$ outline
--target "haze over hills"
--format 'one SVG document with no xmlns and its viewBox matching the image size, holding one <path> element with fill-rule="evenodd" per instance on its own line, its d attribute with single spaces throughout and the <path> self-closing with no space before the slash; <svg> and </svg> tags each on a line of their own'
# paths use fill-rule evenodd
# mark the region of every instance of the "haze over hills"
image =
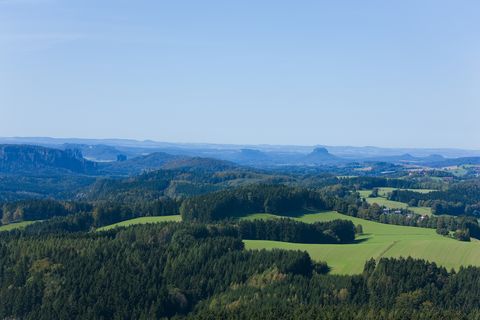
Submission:
<svg viewBox="0 0 480 320">
<path fill-rule="evenodd" d="M 85 192 L 87 186 L 102 178 L 114 179 L 123 178 L 129 183 L 129 177 L 159 171 L 151 176 L 160 180 L 151 182 L 155 188 L 165 189 L 165 194 L 174 197 L 179 195 L 194 194 L 213 191 L 231 184 L 235 185 L 270 181 L 256 170 L 274 170 L 280 175 L 295 173 L 300 174 L 334 174 L 340 176 L 365 176 L 400 177 L 416 171 L 429 171 L 442 170 L 442 176 L 452 176 L 458 175 L 479 176 L 480 157 L 447 158 L 439 154 L 421 157 L 410 154 L 389 155 L 389 149 L 382 156 L 349 158 L 333 154 L 328 149 L 340 150 L 339 147 L 305 147 L 255 146 L 247 148 L 239 146 L 167 144 L 148 142 L 136 142 L 132 140 L 81 140 L 47 139 L 35 138 L 36 145 L 14 144 L 0 145 L 0 199 L 20 199 L 53 197 L 58 198 L 70 198 Z M 92 194 L 104 192 L 98 186 L 117 186 L 116 181 L 106 184 L 102 182 L 88 193 Z M 213 173 L 224 172 L 211 182 L 204 184 Z M 171 180 L 165 186 L 165 174 Z M 198 184 L 195 179 L 201 179 L 202 183 Z"/>
<path fill-rule="evenodd" d="M 131 175 L 153 170 L 175 166 L 204 158 L 217 160 L 216 166 L 223 166 L 227 163 L 261 168 L 291 166 L 307 166 L 311 167 L 334 166 L 347 166 L 374 163 L 387 163 L 405 166 L 441 167 L 480 164 L 480 152 L 476 151 L 448 149 L 441 150 L 421 149 L 407 149 L 412 153 L 400 153 L 404 149 L 390 149 L 367 147 L 316 147 L 294 146 L 251 146 L 159 143 L 151 141 L 146 142 L 130 140 L 99 140 L 36 138 L 1 138 L 0 142 L 18 143 L 28 141 L 34 145 L 16 144 L 2 145 L 0 156 L 0 172 L 12 172 L 16 170 L 43 169 L 38 172 L 43 172 L 48 168 L 56 168 L 82 174 L 99 175 Z M 452 155 L 470 155 L 467 157 L 452 157 Z M 226 161 L 222 165 L 218 161 Z M 393 152 L 400 152 L 392 155 Z"/>
<path fill-rule="evenodd" d="M 196 143 L 180 143 L 158 142 L 149 140 L 141 141 L 129 139 L 94 139 L 34 137 L 5 137 L 0 139 L 0 144 L 28 144 L 65 149 L 79 149 L 86 158 L 98 161 L 115 161 L 118 154 L 123 154 L 130 158 L 155 152 L 162 152 L 177 155 L 209 157 L 232 161 L 236 160 L 243 163 L 267 161 L 277 164 L 288 162 L 296 162 L 304 156 L 312 152 L 317 148 L 324 148 L 334 156 L 351 160 L 390 161 L 389 157 L 395 160 L 418 160 L 416 159 L 401 159 L 407 154 L 415 158 L 424 158 L 434 156 L 441 156 L 447 158 L 472 157 L 480 157 L 480 150 L 471 150 L 448 148 L 387 148 L 368 146 L 363 147 L 345 146 L 327 146 L 323 145 L 311 146 L 277 145 L 243 145 Z"/>
</svg>

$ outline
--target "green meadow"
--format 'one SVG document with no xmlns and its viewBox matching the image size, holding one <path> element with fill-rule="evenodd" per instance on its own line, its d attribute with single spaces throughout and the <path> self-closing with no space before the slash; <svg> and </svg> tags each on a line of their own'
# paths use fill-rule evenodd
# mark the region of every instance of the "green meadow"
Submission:
<svg viewBox="0 0 480 320">
<path fill-rule="evenodd" d="M 412 227 L 383 224 L 348 216 L 332 211 L 310 213 L 291 218 L 306 223 L 310 223 L 340 219 L 351 220 L 355 225 L 362 224 L 364 234 L 357 237 L 356 244 L 305 244 L 257 240 L 244 240 L 247 249 L 282 249 L 307 251 L 314 260 L 327 262 L 332 269 L 333 274 L 357 274 L 362 272 L 365 262 L 371 258 L 378 259 L 382 257 L 405 257 L 409 256 L 432 261 L 449 269 L 457 269 L 461 266 L 475 265 L 480 267 L 480 242 L 475 240 L 471 242 L 462 242 L 438 235 L 434 229 Z M 133 225 L 171 221 L 181 221 L 181 217 L 177 215 L 171 216 L 143 217 L 124 221 L 99 228 L 97 231 L 103 231 L 118 227 L 125 227 Z M 276 215 L 265 213 L 259 213 L 246 216 L 239 219 L 269 219 L 280 218 Z M 23 222 L 16 224 L 1 226 L 0 231 L 21 227 L 33 222 Z"/>
<path fill-rule="evenodd" d="M 339 219 L 351 220 L 355 224 L 361 224 L 365 233 L 357 238 L 357 243 L 332 245 L 328 244 L 304 244 L 256 240 L 244 240 L 247 249 L 271 249 L 275 248 L 307 251 L 314 260 L 326 261 L 332 269 L 333 274 L 357 274 L 362 272 L 365 262 L 371 258 L 378 259 L 382 257 L 413 257 L 432 261 L 449 269 L 457 269 L 461 266 L 475 265 L 480 267 L 480 242 L 476 241 L 468 242 L 462 242 L 438 235 L 434 229 L 389 225 L 356 218 L 329 211 L 301 216 L 293 219 L 309 223 Z M 252 219 L 265 218 L 267 219 L 275 217 L 267 214 L 255 214 L 246 218 Z"/>
<path fill-rule="evenodd" d="M 113 224 L 102 227 L 97 229 L 97 231 L 104 231 L 112 229 L 118 227 L 126 227 L 139 224 L 157 223 L 170 221 L 174 221 L 176 222 L 181 221 L 181 216 L 179 215 L 173 215 L 169 216 L 161 216 L 143 217 L 127 220 Z"/>
<path fill-rule="evenodd" d="M 386 197 L 388 193 L 390 193 L 395 190 L 403 190 L 421 193 L 428 193 L 436 190 L 431 189 L 403 189 L 388 187 L 381 187 L 383 188 L 379 188 L 379 195 L 383 197 Z"/>
<path fill-rule="evenodd" d="M 0 226 L 0 232 L 5 231 L 11 231 L 11 230 L 24 228 L 29 225 L 37 221 L 23 221 L 21 222 L 13 223 L 5 225 Z"/>
<path fill-rule="evenodd" d="M 383 187 L 385 188 L 379 188 L 378 197 L 373 198 L 369 198 L 370 193 L 371 195 L 372 190 L 360 190 L 359 192 L 361 197 L 365 198 L 366 201 L 371 204 L 376 203 L 381 206 L 384 206 L 391 209 L 408 209 L 418 214 L 423 215 L 432 215 L 431 208 L 427 207 L 412 207 L 408 206 L 408 204 L 401 202 L 396 201 L 392 201 L 387 199 L 388 193 L 390 193 L 394 190 L 398 190 L 396 188 Z M 422 193 L 428 193 L 436 190 L 426 189 L 400 189 L 405 190 L 417 192 Z"/>
</svg>

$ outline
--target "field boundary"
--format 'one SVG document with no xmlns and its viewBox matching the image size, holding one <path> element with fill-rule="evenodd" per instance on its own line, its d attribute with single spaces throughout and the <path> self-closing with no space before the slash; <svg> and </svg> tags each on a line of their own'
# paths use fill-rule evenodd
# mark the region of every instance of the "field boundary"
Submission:
<svg viewBox="0 0 480 320">
<path fill-rule="evenodd" d="M 399 240 L 396 240 L 394 241 L 381 252 L 376 259 L 377 260 L 381 259 L 385 254 L 399 242 Z"/>
</svg>

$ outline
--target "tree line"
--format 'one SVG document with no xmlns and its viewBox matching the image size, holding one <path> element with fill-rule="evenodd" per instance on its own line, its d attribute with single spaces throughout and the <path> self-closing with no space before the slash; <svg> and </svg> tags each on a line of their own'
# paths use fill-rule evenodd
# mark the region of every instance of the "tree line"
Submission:
<svg viewBox="0 0 480 320">
<path fill-rule="evenodd" d="M 92 227 L 98 227 L 134 218 L 145 216 L 162 216 L 179 214 L 180 201 L 166 197 L 162 197 L 155 200 L 135 203 L 126 203 L 106 201 L 100 202 L 61 201 L 50 199 L 33 199 L 6 203 L 0 206 L 1 224 L 7 224 L 22 221 L 31 221 L 46 220 L 55 217 L 63 217 L 86 214 L 91 215 L 92 219 Z"/>
<path fill-rule="evenodd" d="M 309 189 L 290 187 L 283 185 L 251 185 L 249 186 L 225 190 L 189 198 L 184 200 L 180 208 L 180 213 L 185 221 L 196 221 L 207 222 L 220 220 L 228 218 L 241 216 L 246 214 L 267 212 L 267 213 L 288 215 L 291 214 L 299 214 L 299 211 L 306 208 L 324 209 L 326 205 L 318 193 Z"/>
<path fill-rule="evenodd" d="M 266 220 L 258 219 L 249 221 L 245 220 L 239 222 L 238 226 L 240 235 L 242 239 L 255 240 L 268 240 L 288 242 L 301 243 L 332 244 L 351 243 L 355 241 L 355 227 L 351 221 L 345 220 L 337 220 L 326 222 L 319 222 L 311 224 L 300 222 L 287 218 Z"/>
<path fill-rule="evenodd" d="M 70 201 L 42 200 L 29 200 L 7 203 L 1 206 L 2 222 L 7 223 L 25 220 L 46 220 L 55 217 L 65 217 L 61 219 L 56 218 L 51 224 L 45 224 L 41 227 L 56 228 L 62 226 L 69 229 L 86 230 L 83 228 L 95 228 L 138 217 L 171 215 L 180 213 L 184 221 L 210 222 L 235 218 L 254 213 L 265 212 L 285 216 L 301 215 L 306 210 L 334 210 L 347 215 L 383 223 L 436 229 L 439 234 L 453 237 L 459 240 L 468 241 L 472 237 L 480 239 L 480 227 L 476 218 L 464 216 L 455 217 L 447 216 L 421 216 L 407 209 L 399 209 L 397 214 L 376 204 L 369 204 L 356 193 L 341 185 L 334 185 L 316 189 L 310 189 L 280 185 L 261 185 L 253 185 L 214 192 L 181 200 L 172 199 L 164 196 L 151 201 L 129 203 L 107 201 L 86 203 Z"/>
<path fill-rule="evenodd" d="M 333 210 L 351 216 L 383 223 L 408 226 L 431 228 L 436 229 L 439 234 L 448 235 L 452 232 L 454 238 L 464 241 L 469 241 L 471 236 L 480 240 L 480 227 L 477 220 L 471 217 L 433 216 L 425 216 L 417 214 L 407 209 L 400 209 L 398 214 L 376 204 L 369 204 L 356 193 L 341 185 L 336 185 L 314 190 L 277 185 L 253 185 L 245 187 L 220 191 L 186 199 L 180 207 L 180 212 L 184 221 L 191 221 L 208 222 L 239 217 L 253 213 L 270 213 L 284 216 L 297 215 L 306 209 L 325 210 Z"/>
<path fill-rule="evenodd" d="M 444 214 L 455 215 L 463 215 L 480 216 L 480 182 L 477 180 L 470 180 L 452 184 L 447 190 L 441 191 L 435 191 L 427 193 L 420 193 L 407 190 L 393 190 L 389 196 L 390 200 L 398 201 L 408 203 L 412 206 L 426 206 L 431 207 L 434 214 L 440 215 Z"/>
</svg>

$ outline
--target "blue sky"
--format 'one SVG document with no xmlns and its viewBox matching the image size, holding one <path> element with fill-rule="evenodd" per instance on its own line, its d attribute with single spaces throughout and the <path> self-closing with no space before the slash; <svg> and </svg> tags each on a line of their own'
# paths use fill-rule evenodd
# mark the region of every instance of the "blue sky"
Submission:
<svg viewBox="0 0 480 320">
<path fill-rule="evenodd" d="M 480 1 L 427 1 L 374 1 L 347 0 L 333 1 L 235 1 L 15 0 L 0 0 L 0 136 L 36 136 L 152 139 L 161 141 L 184 142 L 356 145 L 480 148 Z"/>
</svg>

